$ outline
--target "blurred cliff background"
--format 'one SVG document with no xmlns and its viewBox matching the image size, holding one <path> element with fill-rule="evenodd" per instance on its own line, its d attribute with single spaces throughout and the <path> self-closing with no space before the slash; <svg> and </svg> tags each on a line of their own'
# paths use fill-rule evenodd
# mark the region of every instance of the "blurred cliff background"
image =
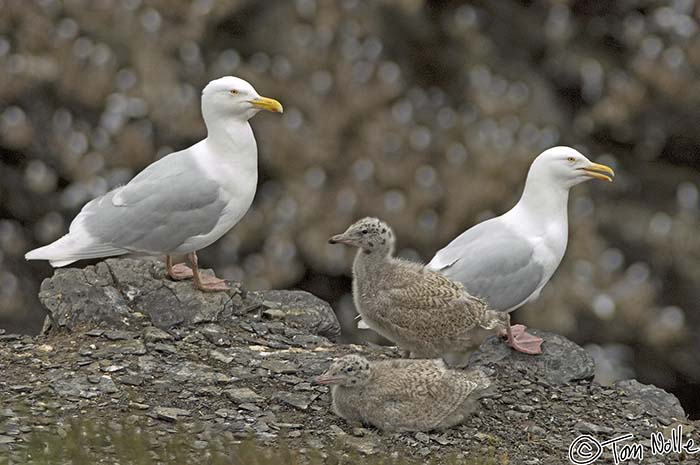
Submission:
<svg viewBox="0 0 700 465">
<path fill-rule="evenodd" d="M 261 94 L 279 99 L 285 106 L 284 116 L 261 114 L 252 120 L 260 151 L 260 184 L 253 208 L 234 230 L 200 255 L 204 264 L 250 288 L 304 288 L 334 303 L 349 338 L 368 338 L 354 333 L 349 274 L 352 250 L 325 242 L 362 215 L 377 215 L 396 227 L 401 255 L 424 261 L 468 226 L 504 211 L 518 199 L 530 161 L 543 149 L 557 144 L 574 145 L 593 160 L 612 165 L 619 174 L 613 184 L 592 181 L 574 189 L 570 203 L 570 242 L 565 260 L 539 300 L 514 314 L 515 321 L 561 333 L 588 348 L 598 361 L 600 382 L 633 376 L 676 393 L 692 416 L 700 416 L 700 307 L 699 123 L 700 119 L 700 2 L 640 0 L 609 1 L 575 0 L 506 1 L 350 0 L 0 0 L 0 328 L 15 332 L 38 333 L 44 316 L 36 296 L 41 281 L 53 272 L 46 262 L 25 262 L 24 252 L 61 236 L 84 203 L 131 178 L 154 159 L 198 141 L 205 133 L 199 110 L 199 92 L 209 80 L 229 73 L 250 80 Z"/>
</svg>

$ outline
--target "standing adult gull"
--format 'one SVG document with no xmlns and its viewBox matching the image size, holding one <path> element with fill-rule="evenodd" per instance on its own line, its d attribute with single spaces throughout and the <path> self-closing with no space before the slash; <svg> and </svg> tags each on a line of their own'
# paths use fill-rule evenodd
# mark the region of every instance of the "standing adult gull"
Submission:
<svg viewBox="0 0 700 465">
<path fill-rule="evenodd" d="M 528 302 L 536 299 L 560 263 L 566 250 L 568 237 L 568 220 L 567 209 L 569 190 L 574 186 L 591 179 L 611 181 L 615 174 L 610 167 L 592 162 L 572 147 L 558 146 L 544 151 L 532 162 L 521 198 L 513 208 L 504 214 L 478 224 L 467 230 L 438 252 L 427 266 L 464 285 L 468 292 L 483 299 L 492 309 L 504 312 L 511 312 Z M 507 329 L 508 344 L 516 350 L 529 354 L 540 354 L 542 339 L 526 332 L 524 325 L 515 325 Z"/>
<path fill-rule="evenodd" d="M 135 253 L 166 256 L 167 275 L 176 280 L 192 278 L 196 287 L 203 291 L 223 291 L 229 288 L 221 278 L 200 274 L 196 252 L 212 244 L 238 223 L 251 205 L 257 187 L 257 145 L 248 120 L 261 110 L 283 113 L 282 105 L 276 100 L 260 96 L 248 82 L 236 77 L 226 76 L 210 82 L 202 92 L 201 109 L 208 137 L 188 148 L 168 155 L 150 165 L 128 183 L 87 203 L 70 225 L 69 233 L 51 244 L 28 252 L 24 257 L 28 260 L 48 259 L 53 267 L 61 267 L 79 260 Z M 176 254 L 185 254 L 192 268 L 184 264 L 173 265 L 171 257 Z"/>
</svg>

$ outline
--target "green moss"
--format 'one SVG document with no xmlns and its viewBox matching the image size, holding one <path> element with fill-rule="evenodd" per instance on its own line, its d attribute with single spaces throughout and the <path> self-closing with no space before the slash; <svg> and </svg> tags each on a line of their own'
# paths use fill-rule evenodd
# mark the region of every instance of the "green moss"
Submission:
<svg viewBox="0 0 700 465">
<path fill-rule="evenodd" d="M 381 454 L 366 456 L 348 447 L 340 439 L 332 446 L 321 452 L 305 445 L 306 441 L 302 438 L 293 445 L 282 439 L 267 444 L 250 439 L 237 440 L 224 435 L 199 442 L 196 435 L 180 427 L 167 427 L 157 430 L 126 422 L 75 420 L 52 431 L 37 431 L 32 434 L 21 454 L 21 463 L 28 465 L 92 465 L 99 464 L 140 465 L 193 465 L 353 465 L 358 464 L 379 465 L 497 465 L 508 463 L 506 457 L 496 457 L 491 450 L 483 456 L 466 459 L 452 455 L 439 457 L 428 460 Z M 5 459 L 0 452 L 0 465 L 16 465 Z"/>
</svg>

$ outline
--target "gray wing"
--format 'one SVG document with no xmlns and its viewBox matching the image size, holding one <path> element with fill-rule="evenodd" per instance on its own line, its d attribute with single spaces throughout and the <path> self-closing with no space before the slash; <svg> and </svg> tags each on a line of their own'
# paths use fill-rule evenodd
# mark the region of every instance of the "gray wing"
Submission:
<svg viewBox="0 0 700 465">
<path fill-rule="evenodd" d="M 185 150 L 167 156 L 148 167 L 126 185 L 93 200 L 85 206 L 78 217 L 86 229 L 97 241 L 132 251 L 149 252 L 166 252 L 173 251 L 188 239 L 212 231 L 227 204 L 221 195 L 220 185 L 206 177 L 190 154 Z"/>
<path fill-rule="evenodd" d="M 528 241 L 500 223 L 499 217 L 475 225 L 466 231 L 437 253 L 427 267 L 463 284 L 469 293 L 483 299 L 495 310 L 508 311 L 518 307 L 539 288 L 544 275 L 544 268 L 533 260 L 534 250 Z"/>
</svg>

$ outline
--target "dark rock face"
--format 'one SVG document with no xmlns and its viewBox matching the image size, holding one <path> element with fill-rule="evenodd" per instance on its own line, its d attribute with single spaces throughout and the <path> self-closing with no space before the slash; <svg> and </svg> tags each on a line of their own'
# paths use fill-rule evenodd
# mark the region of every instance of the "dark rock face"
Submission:
<svg viewBox="0 0 700 465">
<path fill-rule="evenodd" d="M 634 410 L 638 414 L 642 414 L 648 412 L 661 418 L 682 418 L 685 414 L 683 409 L 676 397 L 657 387 L 652 385 L 645 385 L 635 380 L 625 380 L 615 383 L 614 387 L 625 393 L 630 399 L 630 410 Z"/>
<path fill-rule="evenodd" d="M 338 321 L 332 309 L 328 303 L 307 292 L 301 291 L 272 290 L 255 293 L 262 299 L 264 305 L 272 309 L 267 313 L 274 314 L 276 310 L 283 312 L 284 320 L 291 326 L 297 328 L 304 328 L 315 334 L 323 336 L 333 340 L 339 336 L 341 329 Z"/>
<path fill-rule="evenodd" d="M 530 356 L 512 350 L 498 338 L 493 337 L 484 342 L 480 350 L 474 353 L 470 361 L 471 365 L 495 364 L 500 367 L 531 374 L 541 380 L 553 384 L 563 384 L 575 381 L 594 379 L 595 367 L 593 359 L 586 350 L 562 336 L 544 331 L 532 330 L 532 333 L 544 339 L 542 355 Z"/>
<path fill-rule="evenodd" d="M 83 269 L 73 268 L 57 270 L 54 276 L 45 280 L 42 284 L 39 296 L 42 303 L 47 309 L 52 326 L 55 330 L 65 329 L 72 330 L 82 326 L 124 329 L 141 325 L 143 321 L 150 321 L 155 327 L 166 330 L 181 326 L 229 321 L 234 314 L 239 315 L 251 311 L 264 312 L 271 309 L 270 316 L 275 318 L 276 310 L 281 310 L 279 317 L 288 321 L 290 326 L 314 334 L 330 338 L 340 335 L 340 326 L 331 306 L 310 294 L 302 291 L 265 291 L 254 293 L 245 293 L 236 288 L 227 293 L 199 293 L 190 282 L 176 282 L 166 279 L 163 264 L 155 260 L 109 259 L 94 266 L 89 266 Z"/>
<path fill-rule="evenodd" d="M 82 270 L 60 270 L 42 285 L 41 299 L 48 308 L 52 325 L 47 335 L 35 337 L 0 334 L 0 457 L 10 456 L 10 463 L 26 463 L 25 447 L 35 429 L 63 435 L 70 419 L 119 425 L 126 422 L 162 438 L 180 431 L 193 440 L 186 459 L 193 463 L 202 449 L 219 437 L 233 441 L 250 435 L 261 441 L 283 440 L 292 450 L 314 449 L 330 455 L 341 446 L 357 453 L 386 455 L 396 452 L 442 464 L 451 453 L 466 461 L 487 453 L 499 463 L 511 456 L 512 463 L 565 464 L 568 447 L 579 434 L 591 434 L 602 440 L 631 431 L 637 441 L 680 424 L 698 443 L 699 422 L 689 422 L 675 397 L 657 388 L 628 380 L 608 388 L 591 381 L 594 365 L 584 350 L 562 337 L 551 333 L 535 332 L 545 339 L 543 356 L 530 357 L 512 352 L 497 338 L 489 338 L 473 356 L 471 362 L 489 370 L 495 386 L 481 401 L 477 413 L 464 425 L 436 433 L 388 434 L 347 424 L 332 413 L 328 388 L 311 384 L 335 357 L 357 352 L 373 360 L 400 356 L 394 348 L 336 345 L 328 339 L 338 334 L 338 325 L 329 306 L 308 293 L 292 291 L 248 293 L 238 289 L 228 294 L 201 294 L 188 282 L 175 283 L 164 279 L 162 265 L 151 260 L 110 260 Z M 669 455 L 667 463 L 676 463 L 677 455 Z"/>
</svg>

